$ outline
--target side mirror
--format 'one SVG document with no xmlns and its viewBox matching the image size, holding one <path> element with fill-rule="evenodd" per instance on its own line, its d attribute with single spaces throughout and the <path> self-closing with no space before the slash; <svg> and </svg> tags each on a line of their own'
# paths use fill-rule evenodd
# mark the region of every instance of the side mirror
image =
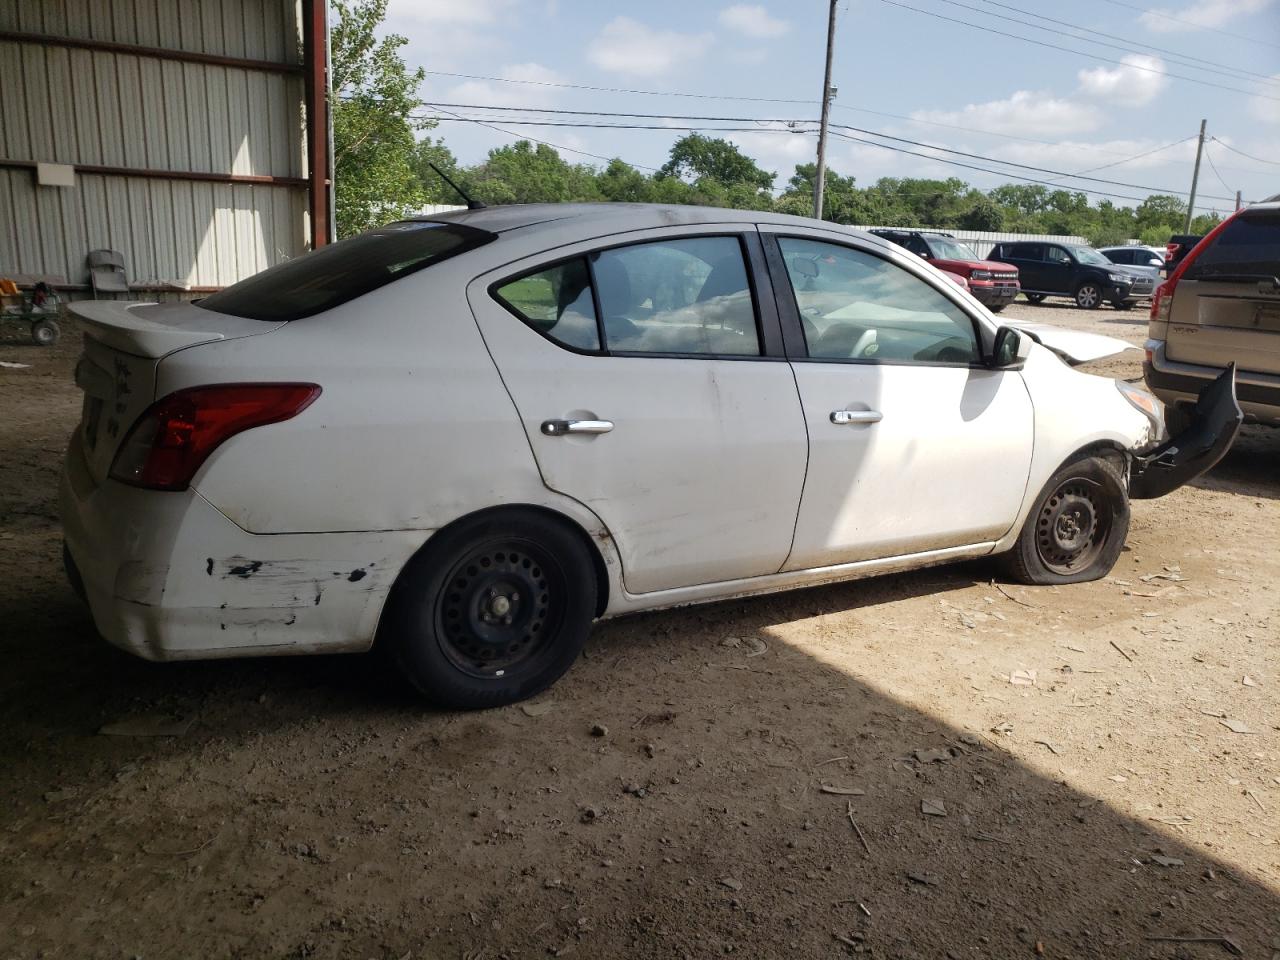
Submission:
<svg viewBox="0 0 1280 960">
<path fill-rule="evenodd" d="M 1033 340 L 1030 336 L 1012 327 L 1000 326 L 996 333 L 990 364 L 993 369 L 1019 368 L 1030 354 Z"/>
</svg>

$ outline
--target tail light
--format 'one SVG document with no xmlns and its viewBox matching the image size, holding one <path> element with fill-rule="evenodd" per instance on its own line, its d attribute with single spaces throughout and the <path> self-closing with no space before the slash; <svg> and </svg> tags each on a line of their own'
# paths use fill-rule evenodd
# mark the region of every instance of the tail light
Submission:
<svg viewBox="0 0 1280 960">
<path fill-rule="evenodd" d="M 1168 321 L 1170 317 L 1172 298 L 1179 280 L 1186 272 L 1197 258 L 1235 218 L 1248 208 L 1243 208 L 1225 219 L 1216 226 L 1191 249 L 1182 259 L 1167 280 L 1158 287 L 1154 293 L 1149 316 L 1152 321 Z M 1170 242 L 1167 246 L 1170 258 L 1181 245 Z"/>
<path fill-rule="evenodd" d="M 246 430 L 290 419 L 305 410 L 321 393 L 319 385 L 304 383 L 248 383 L 204 386 L 177 391 L 152 404 L 129 429 L 111 466 L 110 477 L 124 483 L 151 489 L 173 491 L 186 489 L 197 470 L 217 447 L 231 437 Z"/>
</svg>

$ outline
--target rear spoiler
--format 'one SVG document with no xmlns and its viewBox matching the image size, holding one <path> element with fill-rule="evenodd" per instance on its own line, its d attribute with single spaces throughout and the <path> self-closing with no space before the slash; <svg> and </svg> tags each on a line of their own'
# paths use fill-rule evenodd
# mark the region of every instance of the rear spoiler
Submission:
<svg viewBox="0 0 1280 960">
<path fill-rule="evenodd" d="M 203 343 L 268 332 L 280 325 L 211 312 L 187 302 L 163 304 L 120 301 L 73 301 L 66 308 L 83 323 L 86 335 L 107 346 L 131 355 L 149 358 L 160 358 L 181 349 Z"/>
</svg>

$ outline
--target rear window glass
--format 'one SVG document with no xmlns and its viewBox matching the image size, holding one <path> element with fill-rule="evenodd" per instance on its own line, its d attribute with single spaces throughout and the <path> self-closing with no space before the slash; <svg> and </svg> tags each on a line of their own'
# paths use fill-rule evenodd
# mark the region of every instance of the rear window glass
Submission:
<svg viewBox="0 0 1280 960">
<path fill-rule="evenodd" d="M 534 329 L 558 343 L 579 350 L 598 351 L 600 347 L 597 320 L 587 264 L 581 257 L 529 274 L 504 284 L 495 290 L 497 297 Z"/>
<path fill-rule="evenodd" d="M 495 234 L 459 224 L 421 221 L 404 221 L 387 225 L 329 245 L 266 270 L 196 302 L 198 306 L 212 311 L 264 321 L 291 321 L 323 312 L 424 268 L 495 239 Z"/>
<path fill-rule="evenodd" d="M 1245 213 L 1228 224 L 1209 246 L 1198 254 L 1187 271 L 1186 280 L 1238 276 L 1244 279 L 1280 277 L 1280 214 L 1265 213 L 1252 216 Z"/>
</svg>

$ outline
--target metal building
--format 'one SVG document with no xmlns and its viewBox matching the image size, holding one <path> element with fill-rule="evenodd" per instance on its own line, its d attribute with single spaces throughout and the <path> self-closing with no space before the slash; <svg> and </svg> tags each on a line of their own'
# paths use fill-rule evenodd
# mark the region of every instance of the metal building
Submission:
<svg viewBox="0 0 1280 960">
<path fill-rule="evenodd" d="M 86 254 L 99 248 L 120 252 L 132 295 L 149 299 L 162 290 L 215 290 L 331 239 L 330 141 L 327 96 L 326 0 L 0 0 L 0 276 L 28 282 L 47 277 L 72 296 L 88 296 Z"/>
</svg>

